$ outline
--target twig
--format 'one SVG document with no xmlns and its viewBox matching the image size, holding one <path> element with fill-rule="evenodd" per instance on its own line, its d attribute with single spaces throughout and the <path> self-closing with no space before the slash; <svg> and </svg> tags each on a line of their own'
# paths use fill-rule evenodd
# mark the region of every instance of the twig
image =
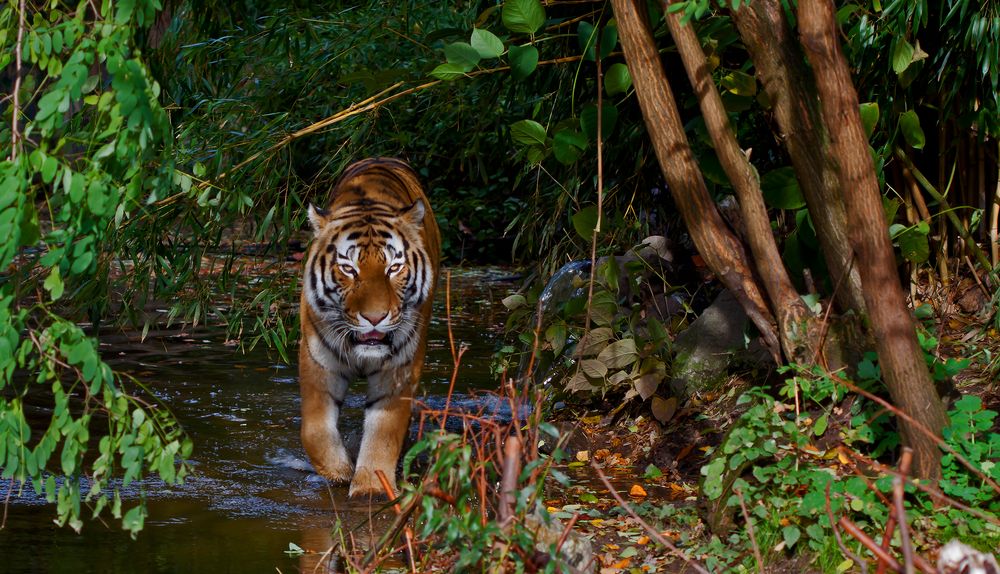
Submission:
<svg viewBox="0 0 1000 574">
<path fill-rule="evenodd" d="M 468 348 L 467 346 L 463 344 L 459 347 L 456 359 L 454 364 L 445 405 L 441 418 L 441 430 L 444 431 L 449 414 L 450 405 L 462 357 Z"/>
<path fill-rule="evenodd" d="M 751 543 L 757 565 L 758 574 L 763 574 L 764 571 L 763 560 L 758 543 L 757 543 L 753 526 L 744 498 L 740 489 L 736 488 L 734 490 L 738 497 L 742 513 L 746 523 L 748 533 Z"/>
<path fill-rule="evenodd" d="M 839 520 L 840 526 L 849 534 L 857 540 L 870 551 L 880 560 L 888 564 L 890 568 L 897 572 L 901 572 L 901 566 L 895 558 L 877 544 L 856 525 L 845 516 L 841 516 Z"/>
<path fill-rule="evenodd" d="M 502 470 L 500 501 L 498 512 L 500 528 L 504 529 L 508 528 L 514 519 L 513 507 L 516 502 L 516 493 L 521 467 L 522 442 L 516 434 L 511 434 L 507 439 L 504 449 L 504 456 Z"/>
<path fill-rule="evenodd" d="M 25 27 L 25 0 L 20 0 L 19 5 L 19 17 L 17 39 L 17 43 L 15 47 L 15 78 L 13 90 L 12 124 L 11 141 L 11 150 L 9 158 L 11 162 L 16 161 L 21 138 L 19 127 L 20 104 L 19 95 L 22 79 L 22 50 L 23 38 Z"/>
<path fill-rule="evenodd" d="M 8 513 L 9 507 L 9 503 L 13 489 L 15 479 L 12 477 L 9 482 L 7 492 L 7 494 L 5 498 L 2 521 L 0 521 L 0 530 L 5 529 Z"/>
<path fill-rule="evenodd" d="M 674 555 L 678 556 L 682 559 L 695 570 L 702 574 L 710 574 L 707 570 L 696 561 L 690 557 L 667 539 L 638 515 L 621 496 L 598 466 L 592 460 L 591 465 L 601 481 L 621 507 L 635 520 L 639 523 L 650 536 L 660 544 L 670 550 Z"/>
<path fill-rule="evenodd" d="M 913 453 L 912 449 L 908 447 L 903 447 L 900 464 L 900 475 L 895 476 L 893 482 L 893 493 L 895 513 L 895 518 L 900 530 L 901 542 L 901 549 L 903 554 L 905 574 L 914 574 L 913 565 L 913 550 L 903 502 L 905 490 L 903 482 L 910 469 Z M 883 545 L 887 541 L 883 540 Z"/>
<path fill-rule="evenodd" d="M 413 541 L 413 533 L 409 526 L 404 526 L 404 535 L 408 552 L 409 561 L 412 574 L 416 574 Z M 380 470 L 376 470 L 376 475 L 387 497 L 391 500 L 395 499 L 396 495 L 384 472 Z M 398 516 L 402 514 L 401 508 L 398 501 L 393 503 L 393 508 Z"/>
<path fill-rule="evenodd" d="M 867 574 L 868 570 L 866 562 L 861 559 L 850 551 L 844 543 L 835 519 L 832 512 L 830 491 L 832 480 L 827 483 L 825 494 L 825 500 L 826 512 L 836 541 L 842 552 L 856 564 L 860 567 L 862 574 Z M 880 562 L 880 567 L 884 563 Z"/>
<path fill-rule="evenodd" d="M 992 275 L 994 271 L 992 265 L 968 230 L 962 223 L 952 209 L 948 201 L 926 178 L 914 165 L 912 161 L 902 149 L 896 147 L 895 154 L 911 172 L 916 180 L 940 205 L 943 212 L 964 241 L 967 248 L 976 258 L 980 265 Z"/>
<path fill-rule="evenodd" d="M 891 512 L 887 521 L 885 531 L 882 542 L 882 549 L 889 551 L 894 530 L 897 521 L 902 514 L 898 512 Z M 912 449 L 904 446 L 899 465 L 899 473 L 895 475 L 894 488 L 895 490 L 895 480 L 902 480 L 909 473 L 912 461 Z M 879 562 L 877 574 L 884 574 L 885 563 Z M 881 494 L 879 490 L 869 483 L 868 488 L 874 492 Z M 887 506 L 894 506 L 885 500 Z"/>
</svg>

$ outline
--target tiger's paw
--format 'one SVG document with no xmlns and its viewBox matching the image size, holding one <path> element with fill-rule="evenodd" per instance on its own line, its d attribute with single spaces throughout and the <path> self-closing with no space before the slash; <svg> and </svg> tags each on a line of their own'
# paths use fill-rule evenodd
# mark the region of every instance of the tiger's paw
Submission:
<svg viewBox="0 0 1000 574">
<path fill-rule="evenodd" d="M 345 483 L 350 482 L 354 473 L 353 465 L 349 461 L 335 461 L 331 463 L 319 464 L 315 464 L 315 469 L 317 473 L 332 482 L 339 483 Z"/>
<path fill-rule="evenodd" d="M 349 497 L 386 497 L 386 491 L 376 473 L 376 469 L 368 467 L 359 467 L 355 473 L 349 489 Z M 394 472 L 385 473 L 386 480 L 394 496 L 398 493 L 396 486 Z"/>
</svg>

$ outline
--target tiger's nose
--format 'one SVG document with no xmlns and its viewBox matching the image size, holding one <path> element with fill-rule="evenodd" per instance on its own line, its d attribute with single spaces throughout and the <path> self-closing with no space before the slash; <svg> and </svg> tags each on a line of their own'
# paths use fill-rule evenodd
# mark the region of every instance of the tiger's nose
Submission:
<svg viewBox="0 0 1000 574">
<path fill-rule="evenodd" d="M 360 314 L 374 326 L 378 325 L 382 321 L 383 321 L 389 313 L 383 313 L 379 314 L 378 312 L 374 313 L 366 313 L 364 312 Z"/>
</svg>

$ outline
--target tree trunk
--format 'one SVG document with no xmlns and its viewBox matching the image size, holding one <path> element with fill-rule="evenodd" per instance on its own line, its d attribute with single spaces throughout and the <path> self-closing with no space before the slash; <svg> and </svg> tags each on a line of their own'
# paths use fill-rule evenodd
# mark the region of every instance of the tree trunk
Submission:
<svg viewBox="0 0 1000 574">
<path fill-rule="evenodd" d="M 829 152 L 835 162 L 837 176 L 847 213 L 850 245 L 856 255 L 865 300 L 883 375 L 893 401 L 900 409 L 936 433 L 940 433 L 947 421 L 945 410 L 931 379 L 916 336 L 915 326 L 896 272 L 895 260 L 883 211 L 878 183 L 861 122 L 857 97 L 847 63 L 840 49 L 833 5 L 830 0 L 800 0 L 798 12 L 801 40 L 813 69 L 819 94 L 822 117 L 829 134 Z M 914 472 L 920 477 L 935 480 L 941 477 L 940 451 L 935 441 L 922 433 L 906 420 L 898 420 L 903 442 L 914 449 Z"/>
<path fill-rule="evenodd" d="M 781 2 L 777 0 L 754 0 L 747 5 L 733 11 L 732 16 L 742 39 L 754 62 L 756 72 L 772 105 L 779 129 L 804 196 L 833 281 L 835 300 L 842 311 L 853 310 L 862 316 L 865 310 L 859 273 L 852 265 L 852 254 L 847 236 L 847 215 L 840 195 L 834 165 L 824 152 L 826 141 L 814 84 L 800 47 L 793 36 Z"/>
<path fill-rule="evenodd" d="M 695 245 L 708 266 L 735 296 L 761 334 L 776 361 L 780 363 L 780 345 L 777 338 L 773 316 L 757 284 L 742 243 L 725 224 L 709 194 L 686 137 L 676 104 L 645 16 L 647 9 L 645 2 L 633 0 L 613 0 L 612 4 L 617 21 L 620 38 L 649 134 L 665 179 Z"/>
<path fill-rule="evenodd" d="M 790 362 L 812 363 L 816 356 L 814 350 L 821 342 L 818 336 L 815 341 L 808 340 L 811 333 L 818 332 L 807 328 L 807 324 L 814 315 L 806 306 L 792 283 L 778 249 L 760 188 L 758 176 L 738 144 L 720 95 L 711 77 L 704 52 L 692 25 L 681 25 L 679 13 L 670 14 L 665 10 L 665 18 L 699 102 L 706 125 L 720 162 L 737 194 L 748 241 L 758 273 L 777 317 L 779 335 L 786 359 Z"/>
</svg>

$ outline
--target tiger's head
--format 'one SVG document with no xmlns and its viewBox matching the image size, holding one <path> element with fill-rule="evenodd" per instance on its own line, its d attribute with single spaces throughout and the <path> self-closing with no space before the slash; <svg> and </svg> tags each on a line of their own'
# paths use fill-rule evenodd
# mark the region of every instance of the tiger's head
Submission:
<svg viewBox="0 0 1000 574">
<path fill-rule="evenodd" d="M 309 206 L 309 218 L 315 237 L 307 259 L 304 283 L 308 302 L 321 324 L 319 335 L 341 355 L 362 361 L 380 361 L 392 355 L 410 355 L 418 339 L 420 308 L 431 292 L 432 272 L 422 236 L 425 207 L 423 201 L 418 200 L 410 206 L 400 209 L 372 202 L 347 204 L 330 211 Z"/>
</svg>

